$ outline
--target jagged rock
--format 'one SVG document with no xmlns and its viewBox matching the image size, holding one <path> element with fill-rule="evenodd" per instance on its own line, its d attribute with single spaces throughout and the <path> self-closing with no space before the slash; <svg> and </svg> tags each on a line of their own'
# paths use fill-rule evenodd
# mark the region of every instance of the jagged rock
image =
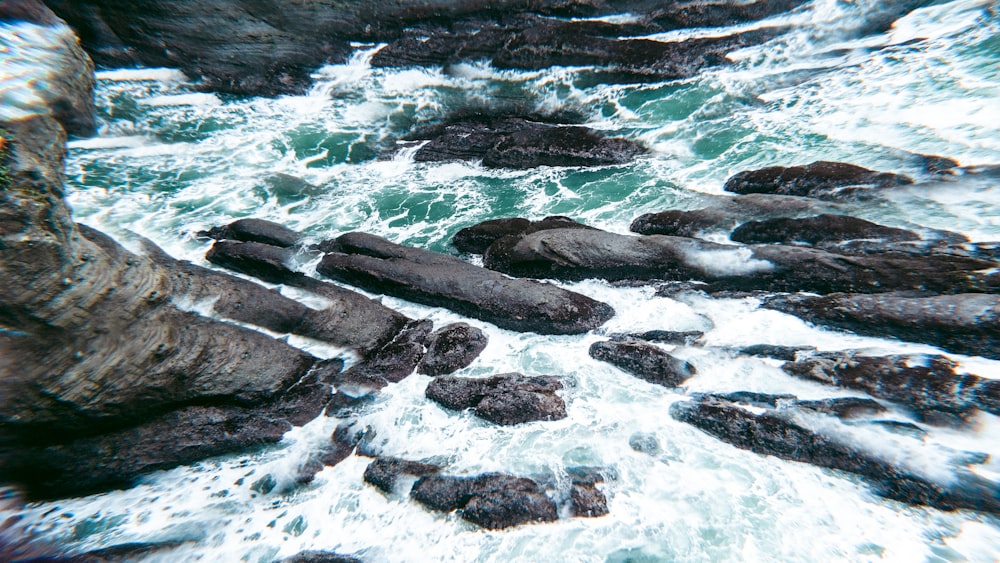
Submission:
<svg viewBox="0 0 1000 563">
<path fill-rule="evenodd" d="M 454 323 L 442 328 L 430 335 L 427 350 L 417 367 L 418 373 L 434 376 L 450 374 L 471 364 L 487 346 L 489 340 L 483 331 L 464 323 Z"/>
<path fill-rule="evenodd" d="M 254 242 L 282 248 L 292 247 L 300 243 L 302 239 L 301 234 L 282 225 L 266 220 L 250 218 L 246 219 L 240 219 L 226 225 L 214 227 L 206 231 L 199 231 L 197 235 L 219 240 L 229 240 L 247 242 Z"/>
<path fill-rule="evenodd" d="M 551 522 L 558 518 L 555 503 L 547 496 L 539 485 L 530 479 L 497 473 L 492 473 L 471 477 L 433 475 L 423 477 L 416 482 L 411 492 L 413 498 L 431 509 L 447 512 L 460 509 L 462 518 L 487 529 L 501 529 L 532 522 Z"/>
<path fill-rule="evenodd" d="M 846 199 L 860 195 L 873 189 L 895 187 L 912 184 L 913 180 L 907 177 L 896 174 L 875 171 L 851 164 L 835 162 L 819 161 L 803 166 L 784 167 L 778 166 L 742 172 L 730 178 L 724 185 L 724 191 L 741 194 L 764 193 L 826 199 Z"/>
<path fill-rule="evenodd" d="M 906 503 L 927 505 L 946 510 L 969 509 L 1000 514 L 1000 487 L 968 470 L 958 469 L 948 482 L 938 482 L 900 465 L 895 465 L 876 453 L 845 442 L 843 437 L 823 434 L 800 421 L 792 409 L 766 409 L 762 412 L 750 411 L 722 398 L 705 396 L 697 400 L 677 402 L 670 406 L 670 414 L 674 419 L 690 424 L 727 443 L 756 453 L 853 473 L 861 476 L 873 485 L 874 490 L 880 495 Z"/>
<path fill-rule="evenodd" d="M 592 484 L 574 484 L 571 488 L 570 508 L 574 516 L 581 517 L 600 517 L 608 514 L 609 510 L 607 504 L 607 500 L 604 494 Z"/>
<path fill-rule="evenodd" d="M 540 166 L 595 166 L 627 163 L 643 151 L 638 145 L 625 139 L 604 137 L 594 130 L 580 126 L 539 122 L 528 118 L 480 114 L 458 118 L 411 134 L 408 138 L 412 140 L 429 140 L 414 153 L 415 161 L 481 160 L 483 166 L 498 168 L 528 168 Z"/>
<path fill-rule="evenodd" d="M 436 465 L 393 458 L 379 457 L 367 466 L 363 476 L 364 481 L 378 488 L 387 494 L 392 492 L 400 475 L 408 475 L 420 477 L 439 473 L 442 468 Z"/>
<path fill-rule="evenodd" d="M 499 239 L 509 236 L 516 236 L 549 229 L 560 228 L 575 228 L 592 229 L 592 227 L 579 223 L 567 217 L 557 216 L 550 216 L 538 221 L 532 221 L 522 218 L 503 218 L 484 221 L 473 226 L 464 228 L 457 232 L 452 241 L 453 246 L 461 252 L 476 254 L 484 254 L 489 247 Z"/>
<path fill-rule="evenodd" d="M 360 386 L 379 390 L 390 383 L 397 383 L 414 372 L 426 352 L 426 344 L 433 328 L 433 324 L 430 320 L 424 319 L 411 322 L 390 342 L 335 378 L 334 382 L 339 389 L 345 386 Z"/>
<path fill-rule="evenodd" d="M 793 295 L 772 297 L 765 300 L 762 306 L 792 314 L 812 323 L 844 329 L 864 335 L 882 337 L 891 337 L 938 346 L 952 352 L 1000 359 L 1000 295 L 973 293 L 933 296 L 915 296 L 903 293 L 883 293 L 874 295 L 838 294 L 823 296 Z"/>
<path fill-rule="evenodd" d="M 674 357 L 654 345 L 635 341 L 605 341 L 593 343 L 589 350 L 590 357 L 607 362 L 635 376 L 647 381 L 668 387 L 677 387 L 696 373 L 695 368 L 687 362 Z"/>
<path fill-rule="evenodd" d="M 979 409 L 995 414 L 1000 414 L 1000 380 L 988 379 L 974 375 L 956 373 L 957 364 L 946 357 L 924 355 L 868 356 L 854 352 L 826 352 L 785 364 L 782 369 L 792 375 L 850 389 L 860 390 L 879 398 L 895 402 L 912 409 L 922 416 L 934 420 L 943 415 L 964 419 Z"/>
<path fill-rule="evenodd" d="M 691 238 L 656 235 L 640 236 L 621 235 L 598 230 L 554 229 L 524 235 L 511 246 L 501 248 L 501 240 L 491 246 L 484 257 L 485 266 L 513 275 L 574 280 L 596 277 L 611 280 L 696 280 L 708 282 L 707 290 L 727 290 L 810 291 L 820 293 L 844 291 L 878 293 L 897 290 L 914 289 L 951 293 L 992 290 L 1000 286 L 1000 276 L 993 269 L 993 262 L 954 256 L 912 256 L 896 253 L 848 256 L 806 247 L 775 245 L 732 246 Z"/>
<path fill-rule="evenodd" d="M 547 334 L 578 334 L 600 326 L 615 314 L 611 307 L 588 297 L 547 284 L 509 278 L 450 256 L 394 244 L 380 237 L 362 233 L 350 233 L 337 238 L 334 245 L 340 251 L 327 253 L 317 269 L 322 275 L 378 293 L 385 293 L 427 305 L 438 306 L 509 329 Z"/>
<path fill-rule="evenodd" d="M 798 219 L 782 218 L 748 222 L 741 225 L 733 231 L 730 237 L 733 241 L 750 244 L 774 243 L 779 244 L 801 243 L 828 248 L 852 240 L 866 240 L 882 242 L 894 242 L 920 240 L 919 235 L 910 231 L 888 227 L 853 217 L 842 215 L 823 214 L 812 217 Z"/>
<path fill-rule="evenodd" d="M 430 383 L 425 391 L 427 397 L 447 408 L 455 410 L 474 408 L 477 416 L 496 424 L 511 425 L 540 420 L 558 420 L 566 417 L 565 404 L 555 392 L 563 387 L 555 377 L 527 377 L 514 373 L 481 378 L 462 378 L 447 376 L 437 378 Z"/>
<path fill-rule="evenodd" d="M 689 346 L 695 345 L 698 340 L 705 335 L 700 331 L 680 331 L 652 330 L 640 333 L 618 334 L 610 335 L 611 341 L 640 340 L 667 344 Z"/>
</svg>

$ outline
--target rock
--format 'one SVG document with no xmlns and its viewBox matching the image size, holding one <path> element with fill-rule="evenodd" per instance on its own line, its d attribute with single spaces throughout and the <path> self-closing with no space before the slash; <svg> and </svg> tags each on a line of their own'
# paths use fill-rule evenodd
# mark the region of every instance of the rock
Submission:
<svg viewBox="0 0 1000 563">
<path fill-rule="evenodd" d="M 427 305 L 443 307 L 461 314 L 493 323 L 502 328 L 546 334 L 579 334 L 600 326 L 615 314 L 609 305 L 549 284 L 513 279 L 472 265 L 454 257 L 394 244 L 382 238 L 362 233 L 350 233 L 335 240 L 340 251 L 328 253 L 316 269 L 323 275 L 377 293 L 385 293 Z"/>
<path fill-rule="evenodd" d="M 802 295 L 778 296 L 766 299 L 761 306 L 792 314 L 812 323 L 844 329 L 864 335 L 895 338 L 937 346 L 956 353 L 1000 359 L 1000 296 L 978 293 L 932 296 L 916 296 L 904 293 L 883 293 L 874 295 L 852 294 L 835 294 L 823 297 Z"/>
<path fill-rule="evenodd" d="M 642 340 L 651 342 L 655 342 L 674 345 L 687 346 L 695 345 L 699 339 L 703 337 L 704 333 L 700 331 L 680 331 L 652 330 L 640 333 L 616 334 L 609 336 L 612 341 Z"/>
<path fill-rule="evenodd" d="M 798 409 L 833 415 L 842 419 L 858 417 L 884 413 L 888 410 L 879 403 L 871 399 L 860 397 L 843 397 L 837 398 L 807 401 L 803 400 L 795 401 L 794 406 Z"/>
<path fill-rule="evenodd" d="M 558 228 L 575 228 L 592 229 L 592 227 L 579 223 L 567 217 L 557 216 L 550 216 L 538 221 L 531 221 L 521 218 L 504 218 L 485 221 L 473 226 L 461 229 L 454 237 L 452 241 L 453 246 L 461 252 L 476 254 L 484 254 L 490 246 L 498 240 L 510 236 L 517 236 L 539 231 Z"/>
<path fill-rule="evenodd" d="M 368 465 L 364 473 L 364 481 L 378 488 L 387 494 L 392 492 L 400 475 L 408 475 L 420 477 L 439 473 L 442 468 L 436 465 L 392 458 L 380 457 Z"/>
<path fill-rule="evenodd" d="M 661 448 L 660 443 L 655 434 L 651 433 L 646 433 L 638 432 L 633 434 L 629 438 L 629 446 L 635 451 L 652 455 L 660 454 Z"/>
<path fill-rule="evenodd" d="M 739 352 L 746 355 L 768 357 L 780 360 L 793 361 L 796 359 L 798 353 L 803 352 L 814 351 L 815 347 L 805 346 L 786 346 L 776 345 L 758 344 L 741 348 Z"/>
<path fill-rule="evenodd" d="M 822 199 L 849 199 L 874 189 L 881 189 L 912 184 L 913 180 L 907 177 L 892 173 L 878 172 L 847 163 L 820 161 L 803 166 L 784 167 L 778 166 L 738 173 L 727 181 L 724 186 L 724 191 L 741 194 L 762 193 L 808 197 Z"/>
<path fill-rule="evenodd" d="M 650 235 L 655 234 L 686 237 L 697 237 L 707 232 L 727 233 L 744 222 L 766 218 L 799 218 L 813 216 L 819 213 L 845 213 L 841 204 L 805 199 L 800 197 L 768 194 L 749 194 L 740 196 L 716 196 L 706 199 L 702 208 L 689 210 L 670 210 L 661 212 L 644 214 L 634 219 L 630 226 L 631 231 L 639 234 Z"/>
<path fill-rule="evenodd" d="M 1000 286 L 1000 279 L 991 262 L 956 256 L 912 256 L 896 253 L 887 253 L 862 256 L 847 256 L 811 248 L 776 245 L 735 246 L 718 244 L 697 239 L 657 235 L 639 236 L 622 235 L 595 230 L 555 229 L 524 235 L 512 245 L 503 247 L 504 239 L 491 246 L 483 258 L 486 266 L 512 275 L 573 280 L 596 278 L 611 280 L 696 280 L 709 283 L 705 290 L 745 291 L 758 289 L 770 291 L 808 291 L 822 293 L 844 291 L 877 293 L 907 289 L 954 293 L 966 291 L 991 291 Z"/>
<path fill-rule="evenodd" d="M 785 364 L 782 369 L 791 375 L 845 388 L 863 391 L 875 397 L 895 402 L 913 410 L 922 416 L 933 420 L 942 415 L 965 419 L 979 409 L 995 414 L 1000 414 L 1000 380 L 987 379 L 975 375 L 956 373 L 957 364 L 946 357 L 921 355 L 869 356 L 854 352 L 826 352 Z"/>
<path fill-rule="evenodd" d="M 360 386 L 378 390 L 391 383 L 397 383 L 412 374 L 424 356 L 427 342 L 433 326 L 430 320 L 411 321 L 393 340 L 335 378 L 334 382 L 339 389 L 345 386 Z"/>
<path fill-rule="evenodd" d="M 699 401 L 710 399 L 717 399 L 732 403 L 736 403 L 761 408 L 777 408 L 781 405 L 793 404 L 796 400 L 796 396 L 789 394 L 774 394 L 746 391 L 736 391 L 725 393 L 695 393 L 691 394 L 692 398 Z"/>
<path fill-rule="evenodd" d="M 678 402 L 671 405 L 670 414 L 674 419 L 690 424 L 727 443 L 756 453 L 857 474 L 870 483 L 879 495 L 910 504 L 926 505 L 945 510 L 969 509 L 993 513 L 1000 513 L 1000 488 L 995 484 L 967 470 L 957 470 L 947 482 L 939 482 L 900 465 L 894 465 L 878 454 L 848 443 L 842 435 L 826 435 L 797 419 L 793 410 L 767 409 L 761 412 L 750 411 L 722 398 L 707 396 L 699 400 Z"/>
<path fill-rule="evenodd" d="M 592 484 L 574 484 L 571 488 L 570 508 L 574 516 L 581 517 L 599 517 L 609 514 L 606 496 Z"/>
<path fill-rule="evenodd" d="M 812 217 L 798 219 L 782 218 L 744 223 L 732 232 L 730 237 L 733 241 L 750 244 L 787 244 L 798 243 L 830 249 L 844 242 L 859 240 L 882 242 L 894 242 L 920 240 L 919 235 L 910 231 L 882 226 L 868 221 L 844 215 L 823 214 Z"/>
<path fill-rule="evenodd" d="M 565 404 L 555 392 L 563 387 L 555 377 L 527 377 L 513 373 L 482 378 L 461 378 L 450 376 L 438 377 L 429 384 L 426 390 L 427 397 L 447 408 L 455 410 L 474 408 L 476 416 L 497 424 L 512 425 L 534 421 L 562 419 L 566 417 Z"/>
<path fill-rule="evenodd" d="M 337 554 L 332 552 L 316 551 L 304 551 L 292 556 L 281 560 L 280 563 L 363 563 L 362 560 L 354 557 Z"/>
<path fill-rule="evenodd" d="M 593 343 L 589 350 L 590 356 L 598 360 L 607 362 L 641 379 L 667 387 L 677 387 L 696 373 L 695 368 L 689 363 L 674 357 L 653 345 L 635 341 L 605 341 Z"/>
<path fill-rule="evenodd" d="M 492 473 L 471 477 L 462 477 L 439 475 L 424 476 L 416 482 L 410 495 L 420 503 L 435 510 L 448 512 L 460 509 L 462 518 L 487 529 L 501 529 L 532 522 L 551 522 L 558 518 L 555 504 L 534 481 L 505 474 Z"/>
<path fill-rule="evenodd" d="M 431 334 L 427 350 L 417 367 L 418 373 L 434 376 L 450 374 L 471 364 L 487 346 L 488 338 L 481 330 L 464 323 L 453 323 Z"/>
<path fill-rule="evenodd" d="M 206 231 L 199 231 L 197 235 L 214 239 L 218 241 L 228 240 L 259 243 L 272 246 L 286 248 L 298 245 L 302 239 L 301 234 L 281 225 L 267 220 L 250 218 L 246 219 L 240 219 L 226 225 L 214 227 Z"/>
</svg>

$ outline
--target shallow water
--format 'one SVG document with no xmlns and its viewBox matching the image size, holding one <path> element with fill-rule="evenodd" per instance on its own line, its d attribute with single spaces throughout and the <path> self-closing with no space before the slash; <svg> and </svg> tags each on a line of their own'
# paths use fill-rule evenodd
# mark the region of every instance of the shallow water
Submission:
<svg viewBox="0 0 1000 563">
<path fill-rule="evenodd" d="M 193 237 L 197 231 L 244 216 L 275 220 L 320 240 L 358 229 L 402 243 L 448 253 L 455 231 L 488 218 L 563 214 L 604 229 L 625 233 L 632 218 L 647 212 L 696 206 L 722 192 L 723 181 L 738 170 L 837 159 L 926 180 L 910 152 L 955 157 L 964 167 L 1000 163 L 1000 14 L 994 1 L 936 2 L 903 18 L 884 34 L 859 36 L 885 2 L 817 0 L 803 9 L 755 26 L 793 24 L 796 31 L 735 55 L 733 64 L 689 80 L 624 86 L 590 85 L 587 67 L 504 73 L 476 63 L 444 69 L 373 70 L 366 62 L 377 46 L 361 46 L 350 64 L 321 68 L 308 96 L 250 100 L 194 92 L 185 76 L 167 69 L 100 72 L 98 101 L 103 124 L 99 137 L 71 142 L 68 197 L 78 220 L 125 238 L 127 230 L 150 238 L 174 256 L 203 264 L 208 244 Z M 384 390 L 360 417 L 386 455 L 444 462 L 450 474 L 502 471 L 535 477 L 558 493 L 566 488 L 568 467 L 606 467 L 610 515 L 493 532 L 480 530 L 456 517 L 428 512 L 402 494 L 386 496 L 361 481 L 368 459 L 355 457 L 322 472 L 305 488 L 286 487 L 311 450 L 326 441 L 339 420 L 322 418 L 292 432 L 276 447 L 150 475 L 133 489 L 9 510 L 22 517 L 17 532 L 80 551 L 132 542 L 182 541 L 181 547 L 147 560 L 270 561 L 308 548 L 356 553 L 370 561 L 988 561 L 1000 559 L 1000 524 L 995 517 L 906 506 L 877 497 L 855 477 L 736 449 L 668 416 L 667 410 L 687 392 L 751 390 L 817 398 L 853 394 L 787 376 L 770 360 L 740 356 L 730 349 L 749 344 L 809 345 L 824 350 L 869 348 L 883 353 L 934 352 L 932 347 L 818 329 L 784 314 L 758 309 L 756 299 L 658 298 L 651 288 L 624 288 L 590 281 L 562 285 L 613 305 L 619 314 L 595 334 L 575 336 L 522 335 L 474 320 L 491 338 L 485 353 L 459 375 L 512 372 L 566 375 L 567 419 L 500 429 L 467 413 L 449 413 L 423 397 L 429 378 L 418 374 Z M 652 150 L 632 164 L 594 169 L 489 170 L 474 163 L 415 163 L 410 149 L 378 157 L 414 126 L 457 108 L 500 103 L 537 110 L 570 109 L 584 116 L 590 126 L 642 142 Z M 896 190 L 885 199 L 854 205 L 857 215 L 886 224 L 950 229 L 980 241 L 1000 240 L 1000 188 L 995 179 L 966 176 Z M 1000 418 L 981 414 L 968 429 L 929 428 L 923 440 L 858 426 L 848 439 L 942 482 L 953 474 L 948 459 L 960 451 L 988 452 L 992 460 L 973 470 L 996 481 L 1000 474 Z M 673 353 L 697 366 L 698 374 L 677 391 L 648 384 L 588 357 L 586 349 L 604 333 L 653 330 L 706 330 L 705 348 L 678 347 Z M 429 317 L 439 326 L 462 318 L 450 312 L 386 297 L 383 302 L 413 317 Z M 950 355 L 972 373 L 1000 379 L 1000 362 Z M 280 483 L 269 495 L 254 492 L 250 485 L 268 473 Z M 309 187 L 265 180 L 276 172 L 303 178 Z M 342 352 L 293 339 L 324 358 Z M 638 439 L 659 445 L 651 454 L 631 448 Z M 895 411 L 889 418 L 912 421 L 910 413 Z M 738 255 L 718 267 L 741 267 Z"/>
</svg>

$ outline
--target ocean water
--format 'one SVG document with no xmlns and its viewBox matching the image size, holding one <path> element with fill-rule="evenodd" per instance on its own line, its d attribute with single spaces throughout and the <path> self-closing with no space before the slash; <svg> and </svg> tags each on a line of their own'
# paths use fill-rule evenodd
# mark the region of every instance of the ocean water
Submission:
<svg viewBox="0 0 1000 563">
<path fill-rule="evenodd" d="M 978 242 L 1000 240 L 1000 188 L 995 177 L 968 174 L 934 180 L 921 170 L 913 153 L 948 155 L 967 167 L 1000 164 L 1000 5 L 982 0 L 928 1 L 882 33 L 865 32 L 893 2 L 817 0 L 800 10 L 745 27 L 791 25 L 794 30 L 767 43 L 735 52 L 732 63 L 687 80 L 631 85 L 594 85 L 589 68 L 559 68 L 536 72 L 497 71 L 484 64 L 463 64 L 443 69 L 375 69 L 367 61 L 378 45 L 359 45 L 351 62 L 319 69 L 313 90 L 304 96 L 252 100 L 197 92 L 188 78 L 171 69 L 99 71 L 100 135 L 70 142 L 69 198 L 76 219 L 127 241 L 130 231 L 151 239 L 175 257 L 202 264 L 209 245 L 193 233 L 243 217 L 267 218 L 304 232 L 315 242 L 360 229 L 400 243 L 451 253 L 450 239 L 459 229 L 489 218 L 561 214 L 622 234 L 640 213 L 698 207 L 720 195 L 725 178 L 749 168 L 837 160 L 910 175 L 919 183 L 876 200 L 848 205 L 854 214 L 892 226 L 938 228 L 962 232 Z M 446 412 L 423 396 L 430 378 L 416 374 L 385 389 L 359 417 L 385 455 L 441 462 L 452 475 L 499 471 L 534 477 L 560 494 L 573 466 L 604 467 L 610 515 L 484 532 L 455 516 L 429 512 L 402 493 L 387 496 L 361 481 L 367 458 L 354 457 L 320 472 L 309 486 L 291 487 L 296 470 L 341 421 L 323 417 L 292 431 L 278 446 L 149 475 L 131 490 L 8 508 L 0 516 L 17 516 L 16 533 L 78 552 L 133 542 L 179 542 L 179 546 L 148 561 L 269 561 L 308 549 L 332 550 L 374 561 L 1000 561 L 1000 520 L 977 513 L 907 506 L 880 498 L 856 477 L 738 450 L 668 416 L 669 406 L 693 392 L 760 391 L 819 398 L 855 394 L 786 376 L 774 361 L 737 355 L 732 348 L 752 344 L 808 345 L 824 350 L 869 349 L 877 353 L 939 352 L 931 347 L 816 328 L 788 315 L 759 309 L 756 299 L 658 298 L 652 288 L 624 288 L 593 280 L 561 285 L 614 305 L 618 315 L 595 333 L 577 336 L 524 335 L 473 320 L 491 339 L 485 353 L 457 375 L 478 376 L 512 371 L 565 376 L 568 418 L 501 429 L 465 413 Z M 410 146 L 393 151 L 400 136 L 453 110 L 486 105 L 578 113 L 593 128 L 641 142 L 651 150 L 632 164 L 588 169 L 491 170 L 469 162 L 416 163 Z M 938 481 L 950 480 L 958 451 L 986 452 L 991 458 L 971 470 L 1000 481 L 1000 417 L 983 414 L 963 429 L 931 427 L 923 439 L 857 426 L 846 439 Z M 705 330 L 704 347 L 666 347 L 699 370 L 683 389 L 663 389 L 589 358 L 587 348 L 608 333 L 654 330 Z M 386 297 L 384 303 L 414 317 L 431 318 L 437 326 L 464 319 L 453 313 Z M 949 354 L 968 372 L 1000 379 L 1000 361 Z M 343 351 L 291 339 L 320 357 L 340 355 Z M 690 30 L 657 37 L 666 40 L 711 35 L 719 30 Z M 266 495 L 250 485 L 267 474 L 279 485 Z M 277 172 L 302 178 L 307 186 L 268 179 Z M 637 439 L 658 444 L 651 454 L 631 448 Z M 19 97 L 19 111 L 31 111 L 36 102 Z M 912 421 L 911 414 L 897 409 L 889 418 Z M 22 80 L 39 80 L 25 63 Z"/>
</svg>

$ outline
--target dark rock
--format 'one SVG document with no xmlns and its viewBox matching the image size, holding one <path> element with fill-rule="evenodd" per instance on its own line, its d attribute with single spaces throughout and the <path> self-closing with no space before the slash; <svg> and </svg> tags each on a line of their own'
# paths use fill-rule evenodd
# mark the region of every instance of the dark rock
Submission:
<svg viewBox="0 0 1000 563">
<path fill-rule="evenodd" d="M 607 500 L 604 494 L 592 484 L 573 484 L 570 491 L 571 495 L 570 500 L 570 505 L 573 515 L 579 517 L 600 517 L 608 514 L 609 510 L 607 504 Z"/>
<path fill-rule="evenodd" d="M 781 217 L 796 218 L 812 216 L 818 213 L 843 213 L 840 204 L 805 199 L 799 197 L 767 194 L 749 194 L 741 196 L 716 196 L 706 200 L 703 208 L 688 210 L 670 210 L 661 212 L 644 214 L 634 219 L 630 226 L 631 231 L 639 234 L 652 235 L 656 234 L 673 236 L 696 237 L 708 231 L 728 233 L 732 229 L 747 221 Z"/>
<path fill-rule="evenodd" d="M 677 387 L 696 373 L 695 368 L 689 363 L 674 357 L 653 345 L 635 341 L 606 341 L 593 343 L 589 350 L 590 357 L 607 362 L 635 376 L 647 381 L 668 387 Z"/>
<path fill-rule="evenodd" d="M 884 413 L 888 410 L 878 402 L 871 399 L 859 397 L 844 397 L 809 401 L 801 400 L 794 403 L 795 408 L 826 414 L 830 414 L 843 419 Z"/>
<path fill-rule="evenodd" d="M 927 435 L 927 431 L 915 424 L 907 421 L 887 420 L 875 420 L 866 422 L 883 428 L 893 433 L 909 436 L 917 438 L 922 438 Z"/>
<path fill-rule="evenodd" d="M 320 453 L 319 459 L 325 466 L 335 466 L 354 453 L 356 449 L 368 430 L 360 427 L 353 421 L 346 421 L 339 424 L 335 429 L 331 437 L 331 441 L 329 447 Z"/>
<path fill-rule="evenodd" d="M 733 231 L 730 237 L 733 241 L 751 244 L 764 244 L 768 243 L 781 244 L 802 243 L 814 246 L 829 248 L 848 241 L 863 240 L 886 242 L 912 241 L 921 239 L 916 233 L 902 229 L 891 228 L 860 219 L 844 215 L 821 214 L 817 216 L 799 219 L 781 218 L 745 223 Z"/>
<path fill-rule="evenodd" d="M 281 560 L 280 563 L 363 563 L 362 560 L 354 557 L 337 554 L 332 552 L 316 551 L 304 551 L 292 556 Z"/>
<path fill-rule="evenodd" d="M 505 474 L 494 473 L 470 477 L 462 477 L 434 475 L 423 477 L 416 482 L 410 495 L 419 502 L 435 510 L 448 512 L 460 509 L 462 518 L 488 529 L 502 529 L 530 522 L 551 522 L 558 518 L 555 504 L 534 481 Z"/>
<path fill-rule="evenodd" d="M 786 346 L 776 345 L 758 344 L 741 348 L 739 353 L 751 356 L 758 356 L 774 358 L 779 360 L 794 361 L 799 352 L 812 351 L 816 348 L 807 346 Z"/>
<path fill-rule="evenodd" d="M 912 184 L 914 180 L 897 174 L 874 171 L 851 164 L 835 162 L 819 161 L 804 166 L 784 167 L 777 166 L 742 172 L 727 180 L 724 186 L 724 191 L 742 194 L 763 193 L 809 197 L 824 199 L 843 199 L 853 197 L 866 191 Z"/>
<path fill-rule="evenodd" d="M 756 453 L 848 472 L 859 475 L 872 484 L 875 491 L 880 495 L 906 503 L 926 505 L 946 510 L 965 508 L 994 513 L 1000 512 L 1000 487 L 966 470 L 957 470 L 948 483 L 940 483 L 884 460 L 881 456 L 844 442 L 842 437 L 825 435 L 800 423 L 791 411 L 768 409 L 758 414 L 723 399 L 709 396 L 696 401 L 677 402 L 670 406 L 670 414 L 674 419 L 690 424 L 727 443 Z"/>
<path fill-rule="evenodd" d="M 454 237 L 452 243 L 460 252 L 476 254 L 484 254 L 491 245 L 498 240 L 510 236 L 516 236 L 544 230 L 559 228 L 575 228 L 592 229 L 592 227 L 579 223 L 567 217 L 557 216 L 551 216 L 538 221 L 531 221 L 521 218 L 504 218 L 485 221 L 470 227 L 463 228 Z"/>
<path fill-rule="evenodd" d="M 792 375 L 837 386 L 866 392 L 875 397 L 899 403 L 926 417 L 942 414 L 964 419 L 980 409 L 993 414 L 1000 414 L 1000 380 L 987 379 L 975 375 L 956 373 L 957 364 L 946 357 L 925 355 L 867 356 L 854 352 L 826 352 L 783 365 L 783 370 Z"/>
<path fill-rule="evenodd" d="M 773 297 L 765 300 L 762 306 L 792 314 L 812 323 L 844 329 L 864 335 L 880 337 L 891 337 L 938 346 L 952 352 L 1000 359 L 1000 295 L 974 293 L 933 296 L 916 296 L 904 293 L 884 293 L 875 295 L 841 294 L 822 296 L 793 295 Z"/>
<path fill-rule="evenodd" d="M 296 275 L 289 265 L 295 253 L 290 249 L 259 242 L 243 242 L 232 240 L 218 240 L 213 245 L 204 257 L 211 263 L 225 268 L 252 276 L 271 283 L 284 283 L 293 279 Z"/>
<path fill-rule="evenodd" d="M 302 238 L 301 234 L 279 224 L 266 220 L 249 218 L 237 220 L 227 225 L 214 227 L 206 231 L 199 231 L 197 235 L 214 239 L 218 241 L 225 240 L 248 242 L 254 242 L 284 248 L 292 247 L 300 243 Z"/>
<path fill-rule="evenodd" d="M 558 420 L 566 417 L 565 404 L 555 392 L 563 387 L 555 377 L 527 377 L 513 373 L 493 376 L 486 378 L 459 378 L 451 376 L 439 377 L 429 384 L 426 391 L 426 397 L 454 411 L 474 407 L 476 415 L 496 424 L 509 425 L 542 420 Z"/>
<path fill-rule="evenodd" d="M 0 6 L 0 21 L 5 22 L 14 22 L 21 21 L 43 26 L 52 26 L 64 24 L 44 3 L 39 0 L 5 0 Z"/>
<path fill-rule="evenodd" d="M 379 457 L 369 464 L 364 473 L 364 481 L 378 488 L 387 494 L 392 492 L 400 475 L 409 475 L 419 477 L 440 473 L 441 467 L 436 465 L 392 458 Z"/>
<path fill-rule="evenodd" d="M 844 291 L 876 293 L 907 289 L 915 289 L 949 293 L 992 290 L 1000 286 L 1000 276 L 991 270 L 993 263 L 969 258 L 949 256 L 910 256 L 894 252 L 864 256 L 848 256 L 806 247 L 771 245 L 738 246 L 717 244 L 697 239 L 657 235 L 641 236 L 621 235 L 597 230 L 555 229 L 525 235 L 501 252 L 495 252 L 505 239 L 493 244 L 484 257 L 485 266 L 513 275 L 572 280 L 595 278 L 614 280 L 696 280 L 708 282 L 707 290 L 746 291 L 750 290 L 831 292 Z"/>
<path fill-rule="evenodd" d="M 450 374 L 471 364 L 487 346 L 488 338 L 481 330 L 464 323 L 453 323 L 431 334 L 426 352 L 417 367 L 418 373 L 434 376 Z"/>
<path fill-rule="evenodd" d="M 699 401 L 709 398 L 717 399 L 729 402 L 764 408 L 778 408 L 780 404 L 787 404 L 795 401 L 796 396 L 788 394 L 771 394 L 747 391 L 737 391 L 725 393 L 694 393 L 690 396 Z"/>
<path fill-rule="evenodd" d="M 454 257 L 394 244 L 382 238 L 362 233 L 350 233 L 335 240 L 340 252 L 328 253 L 317 268 L 321 274 L 378 293 L 385 293 L 427 305 L 443 307 L 467 316 L 491 322 L 503 328 L 547 334 L 577 334 L 596 328 L 612 317 L 615 311 L 608 305 L 552 285 L 510 278 L 472 265 Z"/>
<path fill-rule="evenodd" d="M 695 345 L 700 338 L 704 336 L 704 333 L 700 331 L 680 331 L 653 330 L 640 333 L 619 334 L 611 335 L 611 341 L 640 340 L 675 345 L 690 346 Z"/>
<path fill-rule="evenodd" d="M 345 385 L 366 387 L 377 390 L 391 383 L 397 383 L 412 374 L 425 354 L 426 347 L 433 325 L 431 321 L 425 319 L 410 322 L 395 338 L 380 349 L 369 355 L 365 359 L 336 377 L 335 383 L 339 389 Z"/>
</svg>

